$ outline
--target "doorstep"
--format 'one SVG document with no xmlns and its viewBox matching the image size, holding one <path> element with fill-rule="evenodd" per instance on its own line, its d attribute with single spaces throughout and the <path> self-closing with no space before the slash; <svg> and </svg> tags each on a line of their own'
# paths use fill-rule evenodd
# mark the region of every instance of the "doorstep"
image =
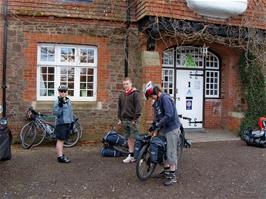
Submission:
<svg viewBox="0 0 266 199">
<path fill-rule="evenodd" d="M 234 133 L 224 129 L 185 129 L 187 139 L 192 141 L 192 143 L 202 142 L 219 141 L 227 141 L 236 140 L 240 140 L 240 137 Z"/>
</svg>

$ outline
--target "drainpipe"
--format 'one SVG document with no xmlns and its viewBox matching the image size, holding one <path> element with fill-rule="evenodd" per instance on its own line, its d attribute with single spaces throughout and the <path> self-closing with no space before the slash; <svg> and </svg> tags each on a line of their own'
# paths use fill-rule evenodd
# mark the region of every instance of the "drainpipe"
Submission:
<svg viewBox="0 0 266 199">
<path fill-rule="evenodd" d="M 2 84 L 2 107 L 3 111 L 2 112 L 2 117 L 6 117 L 6 87 L 7 89 L 6 82 L 6 77 L 7 59 L 7 40 L 8 22 L 8 0 L 4 0 L 3 9 L 4 21 L 3 38 L 3 61 L 2 66 L 3 64 Z"/>
<path fill-rule="evenodd" d="M 125 48 L 125 67 L 124 65 L 125 69 L 125 77 L 128 77 L 128 41 L 129 35 L 130 19 L 130 0 L 127 0 L 127 4 L 126 19 L 126 33 Z"/>
</svg>

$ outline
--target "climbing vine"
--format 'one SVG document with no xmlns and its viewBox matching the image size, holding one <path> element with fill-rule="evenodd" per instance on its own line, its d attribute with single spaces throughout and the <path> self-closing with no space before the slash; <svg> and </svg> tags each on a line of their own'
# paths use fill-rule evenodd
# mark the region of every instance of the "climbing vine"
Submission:
<svg viewBox="0 0 266 199">
<path fill-rule="evenodd" d="M 248 127 L 255 128 L 257 127 L 257 122 L 259 117 L 264 116 L 266 115 L 266 97 L 265 80 L 260 63 L 258 61 L 254 55 L 249 52 L 243 54 L 240 59 L 240 76 L 247 103 L 247 110 L 243 119 L 240 128 L 241 133 L 243 129 L 247 129 Z"/>
</svg>

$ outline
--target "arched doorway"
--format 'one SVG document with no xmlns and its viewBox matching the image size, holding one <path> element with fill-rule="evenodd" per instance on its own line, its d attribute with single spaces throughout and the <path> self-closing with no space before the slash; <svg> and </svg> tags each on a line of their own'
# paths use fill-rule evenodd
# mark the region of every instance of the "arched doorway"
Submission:
<svg viewBox="0 0 266 199">
<path fill-rule="evenodd" d="M 192 119 L 189 123 L 187 120 L 181 120 L 185 128 L 202 128 L 204 125 L 204 102 L 206 98 L 220 98 L 220 60 L 214 53 L 209 51 L 206 53 L 203 52 L 202 47 L 186 46 L 178 47 L 180 46 L 167 49 L 163 52 L 162 79 L 162 86 L 164 91 L 172 96 L 175 100 L 177 108 L 179 114 Z"/>
</svg>

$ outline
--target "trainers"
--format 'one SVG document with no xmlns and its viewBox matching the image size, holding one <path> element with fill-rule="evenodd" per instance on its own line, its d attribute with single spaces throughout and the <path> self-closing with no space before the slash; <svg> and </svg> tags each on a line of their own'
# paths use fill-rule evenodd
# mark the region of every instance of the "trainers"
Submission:
<svg viewBox="0 0 266 199">
<path fill-rule="evenodd" d="M 135 158 L 133 157 L 129 154 L 126 159 L 123 160 L 123 163 L 128 163 L 135 162 Z"/>
<path fill-rule="evenodd" d="M 166 170 L 164 170 L 160 172 L 156 177 L 156 178 L 167 179 L 169 178 L 170 172 Z"/>
<path fill-rule="evenodd" d="M 165 186 L 169 186 L 177 182 L 176 175 L 174 174 L 170 174 L 166 181 L 164 183 Z"/>
<path fill-rule="evenodd" d="M 63 155 L 57 158 L 57 159 L 59 163 L 70 163 L 71 162 L 69 158 Z"/>
</svg>

